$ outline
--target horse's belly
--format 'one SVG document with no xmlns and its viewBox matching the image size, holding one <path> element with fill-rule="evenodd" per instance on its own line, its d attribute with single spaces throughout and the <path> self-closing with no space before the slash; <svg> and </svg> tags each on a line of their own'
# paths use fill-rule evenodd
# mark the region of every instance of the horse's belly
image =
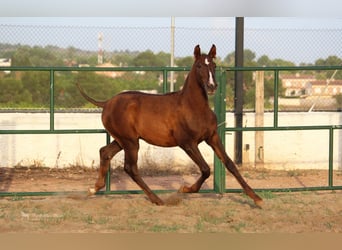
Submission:
<svg viewBox="0 0 342 250">
<path fill-rule="evenodd" d="M 140 138 L 146 141 L 147 143 L 152 144 L 157 146 L 166 147 L 170 147 L 177 146 L 177 143 L 172 131 L 173 130 L 169 130 L 160 128 L 156 130 L 151 129 L 140 134 Z"/>
</svg>

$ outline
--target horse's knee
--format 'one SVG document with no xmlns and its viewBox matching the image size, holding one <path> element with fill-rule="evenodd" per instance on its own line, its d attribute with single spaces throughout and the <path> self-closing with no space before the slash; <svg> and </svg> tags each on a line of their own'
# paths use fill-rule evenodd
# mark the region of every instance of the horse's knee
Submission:
<svg viewBox="0 0 342 250">
<path fill-rule="evenodd" d="M 208 177 L 209 179 L 210 173 L 210 168 L 208 167 L 206 168 L 201 170 L 201 171 L 203 178 L 207 179 Z"/>
<path fill-rule="evenodd" d="M 111 159 L 110 151 L 108 150 L 108 146 L 103 146 L 105 147 L 100 148 L 99 152 L 101 160 L 106 160 Z"/>
<path fill-rule="evenodd" d="M 137 175 L 137 171 L 135 167 L 134 167 L 130 164 L 124 164 L 124 171 L 130 176 L 132 176 Z"/>
<path fill-rule="evenodd" d="M 101 147 L 99 151 L 99 152 L 101 159 L 104 158 L 105 153 L 106 149 L 107 146 L 103 146 L 105 147 Z"/>
<path fill-rule="evenodd" d="M 136 163 L 129 163 L 125 162 L 124 166 L 124 170 L 130 177 L 134 179 L 138 176 L 139 176 L 139 173 Z"/>
<path fill-rule="evenodd" d="M 124 170 L 127 174 L 131 176 L 132 170 L 130 166 L 126 164 L 124 164 Z"/>
</svg>

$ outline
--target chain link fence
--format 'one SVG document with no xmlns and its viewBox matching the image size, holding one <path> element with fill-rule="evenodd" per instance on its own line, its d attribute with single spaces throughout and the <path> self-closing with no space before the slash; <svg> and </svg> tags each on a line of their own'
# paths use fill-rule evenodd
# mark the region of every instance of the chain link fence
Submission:
<svg viewBox="0 0 342 250">
<path fill-rule="evenodd" d="M 74 26 L 56 25 L 24 25 L 0 24 L 0 66 L 129 66 L 170 66 L 171 27 L 125 27 L 81 25 Z M 245 56 L 244 61 L 245 66 L 339 65 L 342 63 L 342 29 L 251 29 L 246 26 L 244 37 Z M 314 110 L 342 110 L 342 72 L 338 71 L 301 72 L 282 72 L 279 103 L 282 111 L 308 111 L 314 106 Z M 75 81 L 84 80 L 97 98 L 107 98 L 111 89 L 111 95 L 123 90 L 132 89 L 161 92 L 160 74 L 148 72 L 141 73 L 118 73 L 108 72 L 107 75 L 94 73 L 74 74 L 66 74 L 62 73 L 57 76 L 57 104 L 69 107 L 87 105 L 80 100 L 75 100 L 73 94 Z M 190 66 L 192 62 L 192 53 L 195 45 L 200 44 L 203 52 L 207 52 L 213 43 L 218 47 L 217 64 L 221 66 L 234 66 L 235 28 L 196 28 L 176 26 L 174 34 L 175 46 L 175 66 Z M 21 73 L 4 71 L 0 73 L 0 86 L 3 91 L 0 97 L 0 107 L 24 105 L 48 106 L 48 102 L 40 96 L 45 93 L 42 89 L 48 79 L 46 73 L 28 72 Z M 254 110 L 255 78 L 252 71 L 244 76 L 245 93 L 244 98 L 245 110 Z M 273 75 L 265 75 L 265 108 L 272 108 Z M 228 80 L 227 92 L 228 108 L 233 110 L 234 80 L 232 75 Z M 180 88 L 184 80 L 184 73 L 177 73 L 175 77 L 176 90 Z M 104 86 L 90 87 L 99 82 Z"/>
</svg>

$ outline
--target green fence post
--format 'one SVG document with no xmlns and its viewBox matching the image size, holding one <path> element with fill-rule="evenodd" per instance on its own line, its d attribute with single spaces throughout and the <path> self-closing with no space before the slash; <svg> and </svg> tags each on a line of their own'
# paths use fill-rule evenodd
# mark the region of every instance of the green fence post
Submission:
<svg viewBox="0 0 342 250">
<path fill-rule="evenodd" d="M 54 131 L 54 71 L 52 68 L 50 71 L 50 131 Z"/>
<path fill-rule="evenodd" d="M 328 179 L 328 183 L 329 187 L 333 187 L 333 157 L 334 137 L 334 130 L 335 129 L 331 128 L 329 130 L 329 169 L 328 173 L 329 173 Z"/>
<path fill-rule="evenodd" d="M 219 69 L 216 73 L 216 78 L 219 84 L 218 89 L 215 96 L 214 108 L 217 118 L 218 128 L 218 133 L 224 146 L 225 146 L 225 128 L 226 106 L 225 99 L 226 77 L 226 73 L 223 69 Z M 217 193 L 223 193 L 226 185 L 225 180 L 225 168 L 223 164 L 219 158 L 214 154 L 214 191 Z"/>
<path fill-rule="evenodd" d="M 276 129 L 278 126 L 278 111 L 279 107 L 278 106 L 279 88 L 279 70 L 275 70 L 274 73 L 274 123 L 273 125 Z"/>
<path fill-rule="evenodd" d="M 110 192 L 111 190 L 111 164 L 109 161 L 109 166 L 108 171 L 106 177 L 106 192 Z M 107 131 L 106 133 L 106 144 L 109 145 L 111 140 L 110 134 Z"/>
<path fill-rule="evenodd" d="M 168 73 L 167 69 L 164 69 L 163 72 L 163 92 L 164 94 L 168 92 L 170 91 L 167 89 L 167 79 Z"/>
</svg>

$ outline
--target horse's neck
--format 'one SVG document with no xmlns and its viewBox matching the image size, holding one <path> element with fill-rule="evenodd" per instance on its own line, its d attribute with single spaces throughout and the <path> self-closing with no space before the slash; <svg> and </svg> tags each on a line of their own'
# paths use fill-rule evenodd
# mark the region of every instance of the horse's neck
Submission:
<svg viewBox="0 0 342 250">
<path fill-rule="evenodd" d="M 183 97 L 186 101 L 187 103 L 192 104 L 198 106 L 208 106 L 208 97 L 205 91 L 197 81 L 196 76 L 191 70 L 185 81 L 185 83 L 182 90 Z"/>
</svg>

